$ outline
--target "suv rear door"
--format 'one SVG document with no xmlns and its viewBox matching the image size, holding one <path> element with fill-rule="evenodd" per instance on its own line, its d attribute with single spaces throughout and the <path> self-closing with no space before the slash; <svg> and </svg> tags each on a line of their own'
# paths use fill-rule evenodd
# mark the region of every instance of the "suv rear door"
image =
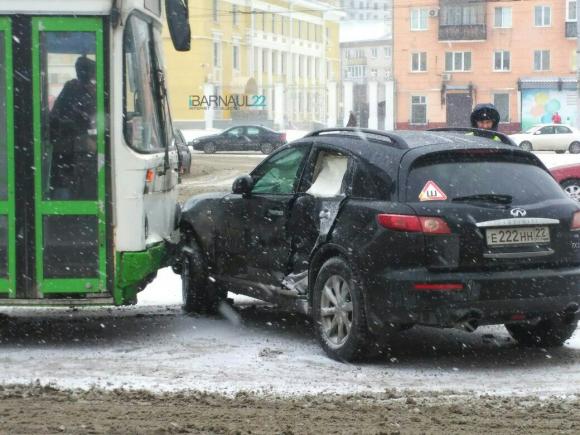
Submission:
<svg viewBox="0 0 580 435">
<path fill-rule="evenodd" d="M 400 175 L 401 199 L 413 208 L 419 216 L 441 216 L 448 224 L 452 234 L 425 237 L 427 264 L 435 268 L 472 270 L 492 268 L 527 267 L 542 264 L 580 264 L 579 233 L 570 231 L 572 216 L 580 208 L 573 201 L 569 200 L 559 186 L 535 156 L 515 150 L 480 149 L 448 151 L 417 156 L 418 153 L 408 152 Z"/>
</svg>

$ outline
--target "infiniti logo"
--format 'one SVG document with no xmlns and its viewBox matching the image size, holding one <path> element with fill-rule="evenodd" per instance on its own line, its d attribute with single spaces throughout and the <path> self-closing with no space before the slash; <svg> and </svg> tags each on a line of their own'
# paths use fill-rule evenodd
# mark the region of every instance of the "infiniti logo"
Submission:
<svg viewBox="0 0 580 435">
<path fill-rule="evenodd" d="M 522 217 L 526 216 L 527 213 L 526 210 L 525 210 L 521 208 L 515 208 L 511 210 L 510 213 L 513 217 Z"/>
</svg>

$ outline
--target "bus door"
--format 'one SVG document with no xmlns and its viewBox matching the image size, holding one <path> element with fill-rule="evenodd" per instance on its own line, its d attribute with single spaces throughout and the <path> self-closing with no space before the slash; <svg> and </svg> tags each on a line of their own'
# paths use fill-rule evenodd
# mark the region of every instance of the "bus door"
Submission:
<svg viewBox="0 0 580 435">
<path fill-rule="evenodd" d="M 0 83 L 4 90 L 14 87 L 14 122 L 9 121 L 12 104 L 7 100 L 8 93 L 0 91 L 0 126 L 0 157 L 13 151 L 15 159 L 1 158 L 7 168 L 0 166 L 0 277 L 0 292 L 8 287 L 7 295 L 16 299 L 106 297 L 107 281 L 105 118 L 105 67 L 103 17 L 34 17 L 19 15 L 0 19 Z M 12 136 L 3 132 L 2 118 L 6 129 L 14 126 L 14 146 L 3 138 Z M 13 74 L 3 72 L 10 71 L 10 47 L 12 51 Z M 14 80 L 12 84 L 6 81 L 11 74 Z"/>
<path fill-rule="evenodd" d="M 35 187 L 35 233 L 36 282 L 39 294 L 96 293 L 106 291 L 105 159 L 104 134 L 104 78 L 103 31 L 101 18 L 33 18 L 32 23 L 33 80 Z"/>
<path fill-rule="evenodd" d="M 8 18 L 0 17 L 0 297 L 15 297 L 15 209 L 14 186 L 14 145 L 12 60 L 12 43 L 11 24 Z"/>
</svg>

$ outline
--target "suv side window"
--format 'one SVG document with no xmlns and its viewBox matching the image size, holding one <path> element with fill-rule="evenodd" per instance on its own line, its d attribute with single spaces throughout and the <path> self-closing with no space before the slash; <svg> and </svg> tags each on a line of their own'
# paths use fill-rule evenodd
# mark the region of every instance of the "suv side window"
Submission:
<svg viewBox="0 0 580 435">
<path fill-rule="evenodd" d="M 301 175 L 304 160 L 309 150 L 308 146 L 303 145 L 287 149 L 274 155 L 257 169 L 257 171 L 252 175 L 255 181 L 252 193 L 257 194 L 289 194 L 293 193 Z"/>
<path fill-rule="evenodd" d="M 357 198 L 373 199 L 387 201 L 391 201 L 391 196 L 392 180 L 384 180 L 377 176 L 366 163 L 360 161 L 356 161 L 352 182 L 352 188 L 351 193 L 352 197 Z"/>
</svg>

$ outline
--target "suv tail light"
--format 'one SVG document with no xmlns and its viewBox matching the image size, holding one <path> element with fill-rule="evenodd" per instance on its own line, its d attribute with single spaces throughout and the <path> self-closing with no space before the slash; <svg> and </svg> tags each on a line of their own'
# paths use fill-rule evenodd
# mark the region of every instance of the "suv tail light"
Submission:
<svg viewBox="0 0 580 435">
<path fill-rule="evenodd" d="M 571 225 L 571 230 L 576 231 L 580 231 L 580 211 L 578 211 L 574 213 Z"/>
<path fill-rule="evenodd" d="M 281 133 L 281 141 L 284 143 L 288 142 L 287 141 L 286 137 L 287 139 L 286 133 Z"/>
<path fill-rule="evenodd" d="M 384 227 L 395 231 L 414 232 L 418 232 L 426 234 L 451 234 L 449 227 L 443 218 L 436 217 L 432 217 L 408 215 L 388 214 L 379 214 L 377 217 L 379 224 Z"/>
</svg>

